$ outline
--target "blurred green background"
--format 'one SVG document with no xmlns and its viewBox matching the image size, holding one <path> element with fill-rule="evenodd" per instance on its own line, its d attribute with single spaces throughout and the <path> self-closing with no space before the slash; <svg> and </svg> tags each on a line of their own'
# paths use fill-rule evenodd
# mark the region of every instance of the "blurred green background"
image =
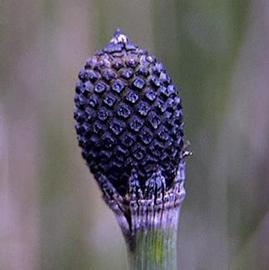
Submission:
<svg viewBox="0 0 269 270">
<path fill-rule="evenodd" d="M 187 182 L 187 195 L 182 212 L 179 234 L 179 269 L 190 270 L 269 270 L 269 69 L 269 0 L 165 0 L 126 1 L 92 0 L 0 0 L 0 270 L 36 270 L 69 269 L 90 270 L 113 269 L 122 270 L 127 268 L 125 245 L 119 228 L 112 213 L 101 200 L 101 194 L 80 155 L 73 126 L 73 106 L 74 87 L 78 71 L 89 56 L 108 42 L 116 27 L 121 27 L 131 39 L 157 56 L 165 65 L 177 85 L 183 87 L 182 94 L 185 116 L 186 138 L 191 141 L 194 156 L 188 161 Z"/>
</svg>

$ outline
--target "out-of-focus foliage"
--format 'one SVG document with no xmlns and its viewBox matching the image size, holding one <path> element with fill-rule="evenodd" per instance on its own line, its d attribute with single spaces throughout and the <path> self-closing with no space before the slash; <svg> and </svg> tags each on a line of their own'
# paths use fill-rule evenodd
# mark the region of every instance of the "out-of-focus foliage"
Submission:
<svg viewBox="0 0 269 270">
<path fill-rule="evenodd" d="M 229 0 L 225 1 L 215 0 L 166 0 L 103 1 L 39 0 L 1 0 L 0 5 L 0 229 L 0 270 L 77 269 L 126 269 L 126 253 L 123 239 L 112 213 L 101 200 L 101 195 L 80 155 L 73 126 L 73 100 L 76 77 L 85 60 L 108 41 L 116 27 L 121 27 L 134 41 L 154 54 L 165 64 L 177 85 L 183 87 L 182 96 L 185 114 L 186 137 L 190 140 L 194 154 L 188 163 L 187 197 L 182 212 L 179 234 L 179 269 L 194 270 L 212 269 L 249 270 L 268 270 L 269 260 L 269 119 L 269 75 L 269 6 L 267 1 Z"/>
</svg>

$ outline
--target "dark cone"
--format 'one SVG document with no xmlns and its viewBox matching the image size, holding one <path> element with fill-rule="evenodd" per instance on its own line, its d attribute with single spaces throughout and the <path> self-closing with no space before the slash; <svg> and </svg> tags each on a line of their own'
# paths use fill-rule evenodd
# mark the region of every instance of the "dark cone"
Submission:
<svg viewBox="0 0 269 270">
<path fill-rule="evenodd" d="M 140 186 L 145 191 L 145 183 L 156 171 L 160 170 L 165 179 L 165 187 L 169 189 L 176 176 L 178 166 L 182 158 L 183 146 L 183 126 L 181 102 L 179 94 L 162 64 L 146 51 L 129 41 L 126 36 L 117 30 L 112 39 L 105 48 L 98 52 L 86 62 L 85 67 L 79 72 L 79 80 L 76 85 L 75 106 L 76 131 L 79 143 L 82 149 L 82 155 L 86 161 L 91 171 L 95 176 L 104 175 L 121 195 L 125 196 L 129 190 L 129 179 L 133 170 L 137 172 Z"/>
</svg>

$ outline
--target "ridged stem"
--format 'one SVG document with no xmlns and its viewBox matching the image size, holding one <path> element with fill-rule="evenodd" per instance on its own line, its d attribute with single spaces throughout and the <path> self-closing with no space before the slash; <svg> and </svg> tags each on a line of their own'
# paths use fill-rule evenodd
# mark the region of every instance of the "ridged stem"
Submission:
<svg viewBox="0 0 269 270">
<path fill-rule="evenodd" d="M 128 248 L 128 257 L 130 270 L 177 270 L 177 232 L 179 217 L 180 205 L 162 208 L 150 207 L 147 204 L 142 207 L 142 212 L 135 211 L 136 215 L 132 214 L 133 230 L 132 237 L 127 238 Z"/>
<path fill-rule="evenodd" d="M 106 178 L 101 175 L 97 178 L 104 195 L 104 199 L 108 205 L 113 211 L 125 237 L 128 248 L 128 253 L 130 270 L 177 270 L 177 231 L 181 207 L 185 197 L 184 181 L 185 179 L 185 161 L 181 159 L 176 177 L 170 188 L 166 188 L 166 184 L 165 179 L 159 170 L 148 179 L 145 184 L 144 190 L 141 189 L 137 175 L 133 172 L 129 181 L 129 192 L 127 196 L 123 198 Z"/>
<path fill-rule="evenodd" d="M 162 222 L 157 224 L 159 226 L 153 226 L 149 228 L 142 228 L 137 230 L 134 235 L 130 240 L 129 238 L 128 247 L 129 247 L 128 252 L 129 264 L 130 270 L 177 270 L 177 229 L 179 209 L 176 209 L 166 209 L 160 214 L 154 215 L 156 219 L 161 218 Z M 150 215 L 153 213 L 149 213 Z"/>
</svg>

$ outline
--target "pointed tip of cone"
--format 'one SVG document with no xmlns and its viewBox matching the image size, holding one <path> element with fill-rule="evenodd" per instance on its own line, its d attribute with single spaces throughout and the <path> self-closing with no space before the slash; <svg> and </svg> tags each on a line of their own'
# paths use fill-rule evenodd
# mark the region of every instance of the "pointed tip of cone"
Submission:
<svg viewBox="0 0 269 270">
<path fill-rule="evenodd" d="M 122 32 L 121 28 L 117 27 L 115 31 L 114 32 L 113 37 L 116 38 L 120 35 L 124 33 Z"/>
<path fill-rule="evenodd" d="M 116 44 L 119 43 L 125 43 L 125 45 L 128 41 L 128 38 L 122 31 L 119 27 L 117 29 L 116 27 L 115 33 L 114 31 L 113 38 L 112 37 L 111 42 Z"/>
</svg>

